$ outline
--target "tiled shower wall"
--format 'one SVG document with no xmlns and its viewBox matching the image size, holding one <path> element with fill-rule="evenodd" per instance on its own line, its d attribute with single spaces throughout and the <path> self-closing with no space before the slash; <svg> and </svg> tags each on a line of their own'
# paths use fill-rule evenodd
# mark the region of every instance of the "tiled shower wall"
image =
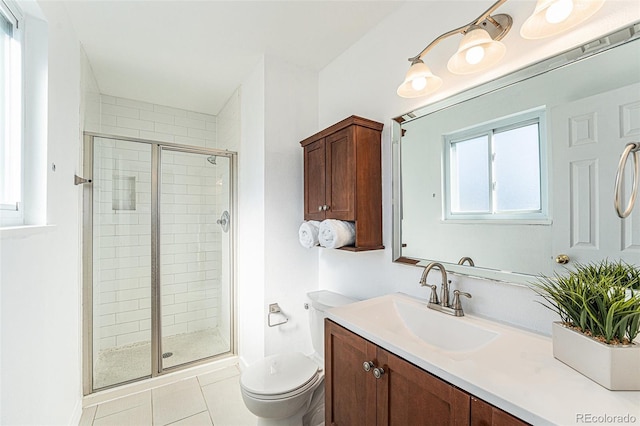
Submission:
<svg viewBox="0 0 640 426">
<path fill-rule="evenodd" d="M 161 232 L 161 270 L 163 335 L 167 336 L 219 325 L 219 316 L 228 313 L 228 293 L 220 283 L 228 281 L 222 263 L 220 226 L 215 223 L 225 209 L 230 211 L 228 187 L 228 160 L 220 158 L 218 167 L 207 163 L 205 156 L 164 152 L 163 158 Z M 94 289 L 95 342 L 97 350 L 150 340 L 150 274 L 150 161 L 150 154 L 139 150 L 149 146 L 142 144 L 111 142 L 112 146 L 105 146 L 100 153 L 102 172 L 94 171 L 96 177 L 95 192 L 102 200 L 94 229 L 94 275 L 101 278 L 100 285 Z M 87 112 L 86 131 L 208 148 L 216 148 L 217 117 L 205 114 L 109 96 L 101 95 L 100 114 Z M 114 179 L 117 175 L 121 191 L 135 181 L 135 210 L 114 210 Z M 222 325 L 225 330 L 228 325 L 226 319 Z"/>
<path fill-rule="evenodd" d="M 214 165 L 207 161 L 206 156 L 176 152 L 164 152 L 162 161 L 160 248 L 161 253 L 162 333 L 163 337 L 218 327 L 221 299 L 221 226 L 216 223 L 218 216 L 216 206 L 223 201 L 219 195 L 223 192 L 218 184 L 217 169 L 225 167 L 228 163 L 221 158 L 217 160 L 218 165 Z"/>
</svg>

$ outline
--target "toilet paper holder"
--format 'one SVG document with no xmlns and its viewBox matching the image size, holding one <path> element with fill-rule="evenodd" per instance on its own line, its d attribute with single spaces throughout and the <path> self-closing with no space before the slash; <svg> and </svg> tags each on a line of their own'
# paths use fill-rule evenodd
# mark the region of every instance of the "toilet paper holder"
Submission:
<svg viewBox="0 0 640 426">
<path fill-rule="evenodd" d="M 288 322 L 288 317 L 282 313 L 282 311 L 277 302 L 272 304 L 269 304 L 268 321 L 268 325 L 269 327 L 273 327 L 281 325 Z M 282 319 L 278 322 L 272 323 L 272 316 L 274 316 L 275 315 L 285 319 L 282 320 Z"/>
</svg>

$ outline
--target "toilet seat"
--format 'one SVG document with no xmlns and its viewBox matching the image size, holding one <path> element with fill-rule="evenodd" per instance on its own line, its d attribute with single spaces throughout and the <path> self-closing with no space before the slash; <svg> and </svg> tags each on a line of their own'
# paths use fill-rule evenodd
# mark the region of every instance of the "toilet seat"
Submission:
<svg viewBox="0 0 640 426">
<path fill-rule="evenodd" d="M 240 380 L 240 384 L 244 393 L 253 398 L 265 400 L 284 399 L 297 395 L 315 386 L 318 381 L 322 379 L 318 365 L 306 356 L 299 353 L 272 355 L 248 367 L 243 373 Z"/>
</svg>

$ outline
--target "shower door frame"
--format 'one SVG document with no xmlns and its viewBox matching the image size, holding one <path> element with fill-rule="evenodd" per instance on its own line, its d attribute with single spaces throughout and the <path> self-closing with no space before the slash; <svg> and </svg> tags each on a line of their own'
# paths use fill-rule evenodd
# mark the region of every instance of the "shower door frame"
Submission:
<svg viewBox="0 0 640 426">
<path fill-rule="evenodd" d="M 222 359 L 237 355 L 237 293 L 236 289 L 237 205 L 237 152 L 215 149 L 92 132 L 83 132 L 83 177 L 92 180 L 83 185 L 82 199 L 83 219 L 82 240 L 83 260 L 82 265 L 83 293 L 82 297 L 83 323 L 83 395 L 89 395 L 95 392 L 113 388 L 159 376 L 191 367 L 209 363 L 215 359 Z M 162 368 L 162 350 L 160 330 L 161 325 L 160 310 L 160 200 L 161 152 L 163 148 L 176 152 L 218 156 L 229 158 L 229 207 L 231 211 L 229 233 L 229 278 L 230 348 L 228 352 L 170 367 Z M 93 350 L 93 230 L 93 162 L 95 138 L 99 138 L 129 142 L 141 143 L 151 145 L 151 355 L 151 371 L 148 375 L 97 389 L 93 388 L 94 355 Z"/>
</svg>

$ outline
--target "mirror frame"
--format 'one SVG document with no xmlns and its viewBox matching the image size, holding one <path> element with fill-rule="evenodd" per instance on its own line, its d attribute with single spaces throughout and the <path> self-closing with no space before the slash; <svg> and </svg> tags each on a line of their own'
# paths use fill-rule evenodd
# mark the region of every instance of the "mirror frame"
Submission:
<svg viewBox="0 0 640 426">
<path fill-rule="evenodd" d="M 619 30 L 601 36 L 584 44 L 527 66 L 498 78 L 463 91 L 441 100 L 391 119 L 392 165 L 392 203 L 393 239 L 392 248 L 393 262 L 424 267 L 429 263 L 436 260 L 419 259 L 402 256 L 402 190 L 401 139 L 402 130 L 401 124 L 411 121 L 456 105 L 466 101 L 512 86 L 520 82 L 561 68 L 597 55 L 624 44 L 640 39 L 640 22 L 636 22 Z M 443 263 L 447 270 L 455 274 L 477 278 L 525 285 L 535 279 L 536 275 L 487 268 L 466 266 L 450 263 Z"/>
</svg>

